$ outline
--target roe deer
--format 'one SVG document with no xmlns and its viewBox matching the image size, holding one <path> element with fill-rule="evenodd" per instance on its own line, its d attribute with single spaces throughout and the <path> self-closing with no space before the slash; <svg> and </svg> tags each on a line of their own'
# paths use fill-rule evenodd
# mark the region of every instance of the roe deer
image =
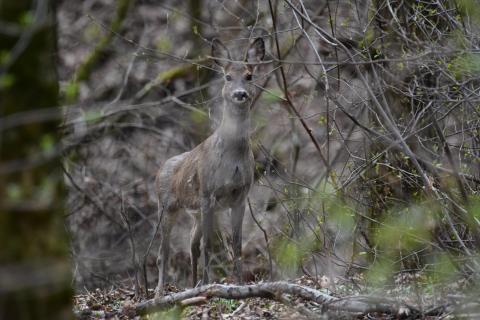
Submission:
<svg viewBox="0 0 480 320">
<path fill-rule="evenodd" d="M 209 283 L 210 269 L 210 254 L 212 249 L 213 217 L 214 211 L 230 208 L 231 212 L 232 237 L 234 258 L 233 267 L 237 281 L 242 282 L 242 263 L 241 258 L 242 236 L 242 224 L 245 207 L 245 200 L 253 182 L 254 166 L 254 157 L 249 145 L 250 109 L 255 92 L 254 77 L 256 67 L 264 58 L 265 48 L 263 39 L 257 38 L 249 45 L 244 61 L 232 61 L 229 51 L 219 40 L 212 40 L 212 59 L 222 68 L 224 75 L 224 85 L 222 90 L 223 104 L 223 112 L 221 124 L 212 135 L 192 150 L 168 159 L 159 170 L 156 177 L 156 185 L 161 211 L 161 240 L 157 262 L 159 273 L 159 278 L 156 293 L 157 297 L 162 294 L 169 254 L 169 238 L 172 226 L 178 211 L 182 209 L 191 209 L 198 211 L 191 234 L 191 262 L 193 286 L 197 284 L 197 264 L 200 253 L 200 238 L 204 252 L 204 265 L 202 283 Z"/>
</svg>

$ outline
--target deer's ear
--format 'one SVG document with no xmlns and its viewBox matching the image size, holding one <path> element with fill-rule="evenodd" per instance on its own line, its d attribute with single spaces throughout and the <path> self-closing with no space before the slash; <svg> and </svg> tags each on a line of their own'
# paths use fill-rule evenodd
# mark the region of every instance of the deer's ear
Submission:
<svg viewBox="0 0 480 320">
<path fill-rule="evenodd" d="M 219 40 L 217 39 L 212 39 L 211 55 L 215 63 L 220 66 L 224 68 L 229 62 L 226 60 L 231 60 L 229 51 L 225 45 Z"/>
<path fill-rule="evenodd" d="M 256 38 L 250 45 L 247 51 L 245 59 L 247 63 L 252 64 L 256 64 L 260 62 L 264 59 L 265 53 L 265 47 L 264 40 L 261 38 Z"/>
</svg>

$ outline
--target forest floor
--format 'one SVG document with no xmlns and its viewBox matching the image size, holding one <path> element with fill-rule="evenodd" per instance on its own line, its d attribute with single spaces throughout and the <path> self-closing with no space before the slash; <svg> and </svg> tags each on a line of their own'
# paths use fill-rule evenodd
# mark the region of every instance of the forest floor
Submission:
<svg viewBox="0 0 480 320">
<path fill-rule="evenodd" d="M 317 279 L 305 276 L 290 282 L 317 290 L 335 297 L 345 297 L 363 295 L 387 297 L 415 307 L 426 314 L 421 315 L 403 314 L 391 314 L 379 312 L 359 313 L 352 313 L 337 311 L 325 311 L 321 304 L 284 294 L 284 301 L 273 300 L 265 298 L 251 298 L 239 300 L 219 298 L 212 298 L 198 305 L 191 305 L 184 307 L 175 307 L 168 310 L 141 316 L 133 315 L 127 311 L 131 309 L 142 300 L 135 298 L 134 290 L 122 288 L 107 290 L 98 290 L 77 295 L 74 300 L 76 313 L 80 319 L 207 319 L 298 319 L 414 319 L 475 319 L 478 315 L 479 301 L 469 301 L 470 309 L 466 310 L 458 307 L 468 304 L 461 299 L 468 296 L 468 290 L 471 286 L 464 280 L 455 281 L 448 284 L 426 284 L 427 278 L 420 274 L 412 274 L 404 273 L 396 276 L 395 280 L 389 285 L 373 290 L 365 285 L 365 280 L 361 277 L 330 283 L 329 279 L 325 277 Z M 182 291 L 170 284 L 167 288 L 167 294 Z M 432 310 L 441 310 L 437 314 L 433 315 Z M 149 294 L 154 295 L 152 290 Z"/>
</svg>

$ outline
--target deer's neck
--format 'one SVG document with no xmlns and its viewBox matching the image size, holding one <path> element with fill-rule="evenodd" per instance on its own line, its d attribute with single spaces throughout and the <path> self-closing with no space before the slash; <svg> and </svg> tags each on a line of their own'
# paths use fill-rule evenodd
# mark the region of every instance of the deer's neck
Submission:
<svg viewBox="0 0 480 320">
<path fill-rule="evenodd" d="M 241 107 L 224 105 L 223 110 L 223 114 L 221 124 L 217 130 L 220 137 L 229 143 L 234 144 L 244 144 L 248 145 L 249 134 L 250 124 L 250 117 L 249 106 L 239 106 Z"/>
</svg>

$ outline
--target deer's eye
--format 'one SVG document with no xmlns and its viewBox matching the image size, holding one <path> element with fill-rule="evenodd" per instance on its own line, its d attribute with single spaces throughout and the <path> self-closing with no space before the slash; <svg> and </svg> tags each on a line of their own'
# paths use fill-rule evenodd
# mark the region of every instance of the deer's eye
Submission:
<svg viewBox="0 0 480 320">
<path fill-rule="evenodd" d="M 232 81 L 232 79 L 231 75 L 226 75 L 225 77 L 226 81 Z"/>
<path fill-rule="evenodd" d="M 252 80 L 252 74 L 246 74 L 245 79 L 245 80 L 250 81 Z"/>
</svg>

